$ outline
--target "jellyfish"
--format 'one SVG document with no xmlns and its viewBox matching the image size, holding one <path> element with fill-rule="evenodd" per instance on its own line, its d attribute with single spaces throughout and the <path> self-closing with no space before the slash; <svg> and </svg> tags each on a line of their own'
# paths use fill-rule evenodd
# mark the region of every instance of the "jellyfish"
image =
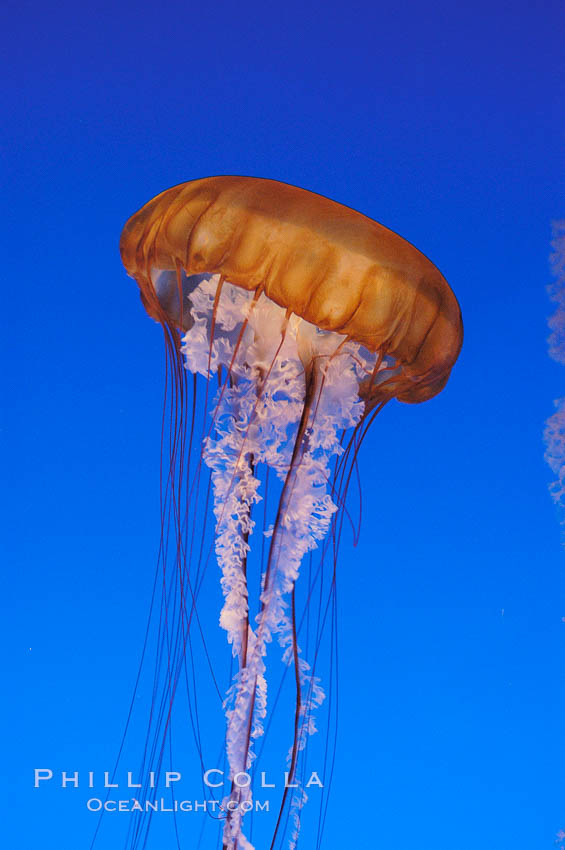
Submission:
<svg viewBox="0 0 565 850">
<path fill-rule="evenodd" d="M 462 345 L 462 319 L 457 299 L 437 267 L 406 240 L 360 213 L 315 193 L 274 180 L 222 175 L 190 181 L 162 192 L 133 215 L 124 227 L 120 247 L 125 269 L 137 282 L 145 310 L 164 329 L 167 357 L 167 384 L 161 496 L 162 525 L 161 546 L 162 584 L 160 649 L 167 659 L 158 674 L 165 683 L 152 720 L 160 736 L 151 747 L 151 766 L 162 767 L 174 700 L 181 682 L 192 631 L 204 628 L 198 613 L 203 571 L 210 566 L 202 527 L 211 524 L 223 599 L 218 625 L 226 632 L 233 662 L 231 682 L 223 698 L 225 714 L 224 744 L 230 782 L 220 806 L 223 850 L 253 850 L 244 823 L 253 803 L 252 786 L 244 779 L 252 769 L 270 711 L 268 647 L 279 641 L 283 663 L 294 683 L 284 789 L 270 843 L 272 849 L 290 824 L 289 847 L 297 844 L 307 792 L 298 765 L 317 724 L 316 714 L 326 695 L 317 667 L 318 643 L 305 650 L 299 634 L 314 602 L 310 591 L 298 606 L 299 575 L 307 557 L 321 548 L 320 570 L 329 557 L 331 589 L 344 521 L 353 523 L 346 502 L 350 482 L 357 476 L 357 458 L 366 430 L 391 398 L 410 404 L 424 402 L 443 390 Z M 318 623 L 327 613 L 328 601 L 317 610 Z M 255 552 L 255 574 L 249 567 Z"/>
</svg>

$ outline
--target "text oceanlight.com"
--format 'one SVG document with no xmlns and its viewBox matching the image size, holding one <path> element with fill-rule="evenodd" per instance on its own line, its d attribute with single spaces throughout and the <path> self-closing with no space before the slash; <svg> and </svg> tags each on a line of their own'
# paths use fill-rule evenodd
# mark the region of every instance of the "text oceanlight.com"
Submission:
<svg viewBox="0 0 565 850">
<path fill-rule="evenodd" d="M 88 810 L 94 812 L 104 811 L 109 812 L 167 812 L 171 813 L 184 812 L 214 812 L 237 811 L 244 813 L 251 811 L 270 811 L 270 800 L 243 801 L 229 800 L 225 802 L 214 800 L 203 800 L 199 801 L 185 800 L 166 800 L 162 798 L 154 800 L 139 800 L 135 798 L 122 800 L 91 798 L 86 804 Z"/>
</svg>

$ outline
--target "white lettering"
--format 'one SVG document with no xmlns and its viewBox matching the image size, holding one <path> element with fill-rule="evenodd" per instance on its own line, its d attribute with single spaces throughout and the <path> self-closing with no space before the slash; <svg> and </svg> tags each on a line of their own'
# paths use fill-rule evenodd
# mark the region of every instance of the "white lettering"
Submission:
<svg viewBox="0 0 565 850">
<path fill-rule="evenodd" d="M 73 784 L 76 789 L 79 785 L 79 774 L 75 771 L 72 775 L 68 775 L 64 770 L 61 775 L 62 779 L 61 780 L 61 787 L 66 787 L 69 783 Z"/>
<path fill-rule="evenodd" d="M 48 769 L 34 769 L 35 776 L 34 787 L 39 787 L 39 782 L 41 781 L 50 780 L 53 776 L 52 770 Z"/>
<path fill-rule="evenodd" d="M 214 783 L 210 781 L 211 774 L 217 774 L 223 777 L 223 771 L 216 769 L 208 769 L 205 773 L 203 778 L 205 783 L 208 787 L 212 787 L 214 788 L 219 787 L 223 784 L 223 780 L 217 783 Z"/>
<path fill-rule="evenodd" d="M 168 789 L 172 782 L 178 782 L 181 778 L 181 774 L 177 772 L 172 771 L 165 773 L 165 785 Z"/>
<path fill-rule="evenodd" d="M 264 788 L 275 788 L 275 784 L 273 783 L 271 784 L 266 782 L 266 773 L 262 771 L 261 776 L 261 787 Z"/>
<path fill-rule="evenodd" d="M 323 788 L 324 786 L 319 777 L 317 772 L 313 771 L 308 781 L 305 786 L 307 788 L 312 785 L 316 785 Z"/>
<path fill-rule="evenodd" d="M 119 784 L 112 784 L 110 781 L 110 776 L 109 772 L 105 772 L 104 775 L 104 787 L 107 788 L 117 788 Z"/>
</svg>

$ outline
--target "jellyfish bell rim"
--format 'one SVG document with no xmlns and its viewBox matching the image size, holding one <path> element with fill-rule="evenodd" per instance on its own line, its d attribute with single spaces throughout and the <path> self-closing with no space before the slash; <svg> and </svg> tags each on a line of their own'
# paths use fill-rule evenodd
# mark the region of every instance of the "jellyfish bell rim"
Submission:
<svg viewBox="0 0 565 850">
<path fill-rule="evenodd" d="M 218 274 L 231 283 L 249 291 L 261 290 L 275 303 L 323 329 L 339 332 L 370 350 L 389 353 L 402 368 L 402 376 L 372 389 L 367 399 L 373 404 L 395 397 L 401 402 L 415 404 L 432 398 L 444 389 L 462 346 L 463 328 L 460 306 L 444 276 L 424 254 L 404 238 L 357 211 L 329 198 L 289 184 L 264 178 L 222 175 L 181 183 L 156 195 L 126 221 L 119 243 L 123 265 L 138 284 L 146 311 L 158 322 L 171 325 L 171 319 L 158 301 L 152 279 L 153 269 L 176 271 L 178 275 Z M 291 286 L 279 282 L 302 263 L 309 251 L 314 256 L 310 281 L 295 275 Z M 343 303 L 356 286 L 359 293 L 353 314 L 343 323 Z M 373 278 L 367 283 L 358 279 L 369 268 L 364 254 L 372 254 Z M 365 261 L 356 277 L 355 264 L 360 256 Z M 249 253 L 256 254 L 255 266 L 247 261 Z M 336 263 L 341 263 L 341 277 L 335 274 Z"/>
</svg>

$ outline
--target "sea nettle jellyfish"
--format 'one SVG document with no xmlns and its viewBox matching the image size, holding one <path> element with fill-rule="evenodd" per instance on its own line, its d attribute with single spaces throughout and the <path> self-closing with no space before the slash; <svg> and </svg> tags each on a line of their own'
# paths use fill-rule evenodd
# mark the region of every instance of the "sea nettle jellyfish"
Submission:
<svg viewBox="0 0 565 850">
<path fill-rule="evenodd" d="M 308 792 L 299 768 L 325 692 L 316 668 L 320 641 L 334 598 L 336 553 L 347 512 L 345 500 L 365 431 L 389 399 L 421 403 L 443 390 L 462 343 L 462 319 L 457 301 L 439 270 L 409 242 L 360 213 L 311 192 L 272 180 L 230 176 L 195 180 L 167 190 L 149 202 L 126 223 L 121 240 L 121 255 L 128 273 L 137 281 L 145 309 L 164 329 L 168 359 L 167 428 L 163 443 L 160 650 L 165 660 L 159 667 L 145 769 L 162 767 L 175 693 L 184 678 L 188 691 L 199 686 L 186 675 L 186 655 L 194 630 L 206 630 L 197 613 L 203 573 L 208 565 L 204 531 L 213 511 L 214 545 L 224 600 L 219 620 L 231 646 L 234 662 L 231 684 L 225 696 L 227 772 L 230 782 L 220 806 L 223 850 L 251 850 L 244 832 L 245 813 L 253 808 L 252 786 L 244 777 L 249 776 L 271 712 L 267 648 L 276 636 L 293 686 L 285 783 L 272 827 L 271 849 L 288 829 L 291 848 L 297 843 L 302 808 Z M 318 547 L 322 550 L 318 570 L 309 562 L 308 586 L 299 610 L 296 587 L 304 557 Z M 306 651 L 299 636 L 314 619 L 318 625 Z M 330 570 L 322 593 L 323 569 Z"/>
</svg>

